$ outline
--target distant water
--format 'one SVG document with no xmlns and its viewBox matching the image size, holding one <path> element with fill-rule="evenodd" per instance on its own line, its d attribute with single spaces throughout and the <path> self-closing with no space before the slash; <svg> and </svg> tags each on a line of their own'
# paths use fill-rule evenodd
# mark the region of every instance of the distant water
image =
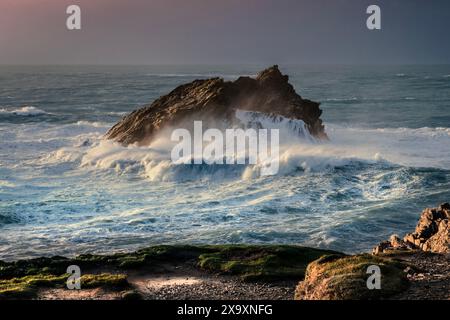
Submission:
<svg viewBox="0 0 450 320">
<path fill-rule="evenodd" d="M 126 113 L 167 93 L 178 85 L 199 78 L 218 76 L 231 80 L 242 74 L 253 75 L 265 66 L 161 67 L 0 67 L 0 259 L 13 259 L 44 255 L 70 255 L 85 252 L 105 252 L 129 250 L 153 244 L 173 243 L 291 243 L 354 252 L 367 250 L 393 233 L 403 234 L 413 229 L 422 209 L 450 199 L 450 66 L 346 67 L 281 66 L 282 71 L 290 75 L 290 81 L 303 97 L 321 102 L 326 130 L 332 140 L 328 143 L 292 140 L 284 141 L 280 174 L 272 177 L 260 177 L 248 174 L 252 167 L 196 166 L 176 167 L 158 157 L 153 148 L 123 147 L 101 139 L 103 134 Z"/>
</svg>

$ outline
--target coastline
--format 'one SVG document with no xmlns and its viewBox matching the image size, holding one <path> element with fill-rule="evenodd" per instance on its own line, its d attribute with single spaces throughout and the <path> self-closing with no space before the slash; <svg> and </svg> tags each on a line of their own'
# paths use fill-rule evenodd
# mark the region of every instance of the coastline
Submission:
<svg viewBox="0 0 450 320">
<path fill-rule="evenodd" d="M 163 245 L 144 248 L 134 252 L 105 255 L 84 254 L 71 259 L 59 256 L 7 262 L 0 261 L 0 299 L 85 299 L 104 300 L 135 299 L 200 300 L 204 299 L 251 300 L 289 300 L 293 299 L 308 300 L 386 299 L 430 299 L 435 300 L 450 299 L 450 253 L 448 249 L 448 220 L 437 214 L 430 216 L 429 212 L 448 212 L 448 203 L 436 209 L 426 209 L 422 214 L 414 234 L 417 238 L 427 222 L 436 230 L 426 239 L 420 238 L 423 244 L 429 240 L 445 238 L 447 242 L 439 243 L 440 247 L 417 246 L 400 240 L 395 236 L 377 246 L 372 254 L 366 253 L 348 255 L 339 252 L 292 245 L 251 245 L 241 244 L 219 245 Z M 369 290 L 366 284 L 368 266 L 379 265 L 383 286 L 378 290 Z M 68 290 L 65 285 L 70 275 L 65 272 L 70 264 L 81 268 L 81 290 Z M 404 239 L 412 238 L 410 233 Z M 443 252 L 431 252 L 436 249 Z"/>
</svg>

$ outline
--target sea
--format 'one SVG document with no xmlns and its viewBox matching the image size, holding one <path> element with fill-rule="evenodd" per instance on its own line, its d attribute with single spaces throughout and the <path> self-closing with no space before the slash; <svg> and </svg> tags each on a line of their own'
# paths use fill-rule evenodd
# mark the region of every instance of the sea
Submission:
<svg viewBox="0 0 450 320">
<path fill-rule="evenodd" d="M 450 200 L 450 65 L 335 66 L 280 65 L 281 72 L 289 75 L 290 82 L 301 96 L 321 103 L 322 118 L 330 141 L 283 139 L 278 174 L 270 176 L 251 175 L 252 165 L 177 165 L 154 155 L 154 150 L 164 148 L 164 144 L 126 147 L 103 138 L 108 129 L 128 113 L 168 93 L 179 85 L 198 79 L 217 77 L 232 81 L 242 75 L 253 76 L 266 67 L 262 65 L 204 65 L 172 66 L 0 66 L 0 260 L 12 260 L 43 256 L 122 252 L 158 244 L 219 244 L 226 243 L 291 244 L 330 249 L 351 253 L 368 251 L 391 234 L 403 235 L 413 230 L 422 210 Z"/>
</svg>

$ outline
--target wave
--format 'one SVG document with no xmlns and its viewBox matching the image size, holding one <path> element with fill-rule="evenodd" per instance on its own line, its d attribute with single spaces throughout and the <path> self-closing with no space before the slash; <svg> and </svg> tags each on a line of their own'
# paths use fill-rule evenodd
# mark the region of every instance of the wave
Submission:
<svg viewBox="0 0 450 320">
<path fill-rule="evenodd" d="M 356 97 L 351 97 L 347 98 L 329 98 L 325 99 L 325 101 L 330 102 L 354 102 L 360 100 Z"/>
<path fill-rule="evenodd" d="M 36 116 L 48 114 L 50 114 L 45 111 L 32 106 L 23 106 L 23 107 L 16 109 L 9 110 L 5 109 L 4 108 L 0 109 L 0 113 L 13 114 L 11 115 L 22 116 Z"/>
<path fill-rule="evenodd" d="M 297 119 L 292 119 L 277 115 L 263 113 L 259 112 L 241 110 L 237 109 L 235 116 L 246 128 L 265 129 L 278 129 L 280 134 L 280 139 L 296 138 L 295 139 L 299 138 L 303 141 L 318 142 L 310 133 L 304 121 Z"/>
<path fill-rule="evenodd" d="M 433 168 L 450 170 L 450 128 L 371 128 L 349 127 L 328 123 L 324 124 L 330 138 L 330 142 L 320 142 L 312 137 L 303 121 L 249 111 L 237 110 L 236 117 L 242 126 L 269 129 L 280 128 L 279 175 L 324 173 L 341 168 L 352 170 L 374 166 L 381 168 L 392 168 L 398 166 L 420 168 Z M 170 160 L 170 155 L 173 144 L 167 135 L 158 136 L 151 145 L 145 147 L 133 145 L 125 147 L 117 143 L 101 138 L 111 124 L 105 123 L 80 121 L 74 124 L 48 128 L 48 125 L 36 126 L 22 133 L 25 139 L 21 146 L 25 151 L 27 147 L 34 152 L 37 147 L 35 142 L 31 147 L 30 136 L 40 141 L 40 145 L 48 144 L 47 149 L 54 149 L 42 155 L 36 163 L 40 165 L 63 163 L 71 163 L 82 170 L 111 170 L 116 174 L 136 174 L 151 181 L 159 181 L 224 178 L 253 179 L 260 177 L 261 165 L 187 165 L 173 164 Z"/>
</svg>

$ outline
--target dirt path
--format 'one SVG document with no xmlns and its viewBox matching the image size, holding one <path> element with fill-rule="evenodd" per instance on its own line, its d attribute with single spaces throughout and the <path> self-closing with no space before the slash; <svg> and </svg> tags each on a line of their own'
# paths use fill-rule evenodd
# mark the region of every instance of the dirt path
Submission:
<svg viewBox="0 0 450 320">
<path fill-rule="evenodd" d="M 182 270 L 169 272 L 164 274 L 158 273 L 153 274 L 141 272 L 130 273 L 128 278 L 131 288 L 126 291 L 113 291 L 97 288 L 99 289 L 66 290 L 68 289 L 43 289 L 39 292 L 38 299 L 54 300 L 57 299 L 72 300 L 70 299 L 81 300 L 97 299 L 104 300 L 112 300 L 121 299 L 124 293 L 132 291 L 138 292 L 143 299 L 156 300 L 198 300 L 215 299 L 238 300 L 292 300 L 294 296 L 294 292 L 297 281 L 289 281 L 269 283 L 253 283 L 243 282 L 239 277 L 220 275 L 215 275 L 193 269 L 184 269 Z"/>
<path fill-rule="evenodd" d="M 261 299 L 276 300 L 289 300 L 293 299 L 295 287 L 298 281 L 271 283 L 252 283 L 242 282 L 238 277 L 224 276 L 219 276 L 203 274 L 187 273 L 189 274 L 179 274 L 164 276 L 130 276 L 129 281 L 146 299 L 195 300 L 212 299 L 245 300 L 257 300 Z"/>
</svg>

